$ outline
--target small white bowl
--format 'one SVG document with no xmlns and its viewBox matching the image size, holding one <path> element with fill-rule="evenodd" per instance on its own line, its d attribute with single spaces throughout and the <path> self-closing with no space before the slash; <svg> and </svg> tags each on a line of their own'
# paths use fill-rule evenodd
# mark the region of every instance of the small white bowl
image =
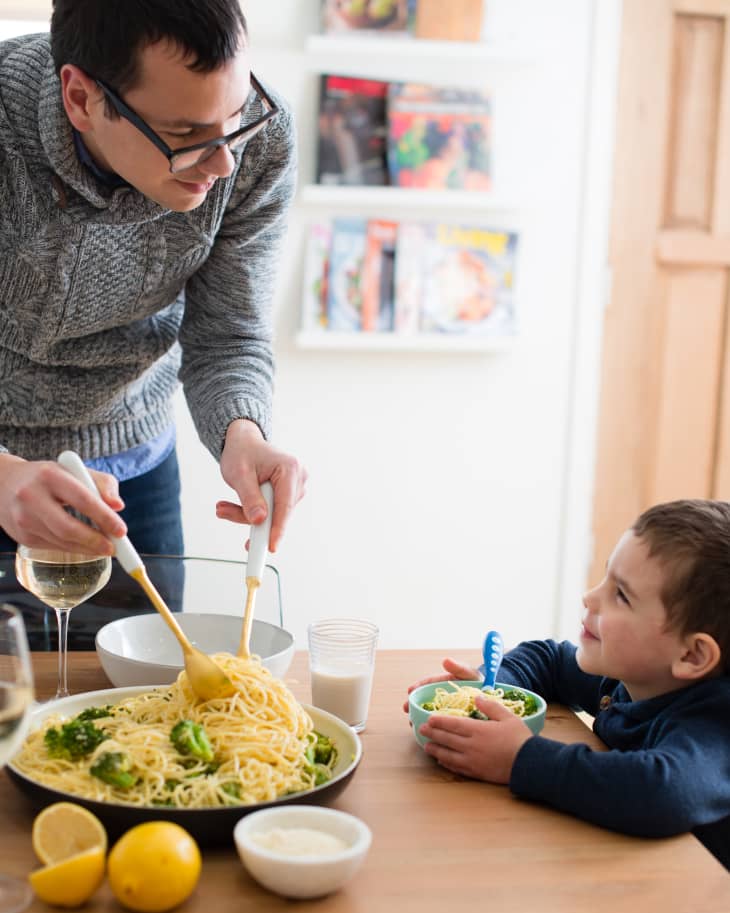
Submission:
<svg viewBox="0 0 730 913">
<path fill-rule="evenodd" d="M 107 624 L 98 631 L 96 637 L 96 650 L 101 664 L 108 678 L 117 688 L 137 685 L 163 685 L 173 683 L 183 666 L 183 655 L 178 642 L 160 615 L 153 613 L 126 617 Z M 182 612 L 174 616 L 192 644 L 207 654 L 226 652 L 235 654 L 240 640 L 243 617 L 233 615 Z M 254 618 L 250 645 L 252 653 L 260 656 L 264 665 L 276 678 L 282 678 L 289 668 L 294 652 L 294 639 L 292 634 L 282 628 Z"/>
<path fill-rule="evenodd" d="M 234 828 L 233 835 L 238 853 L 249 874 L 264 887 L 284 897 L 304 899 L 323 896 L 340 889 L 362 864 L 371 844 L 372 834 L 368 826 L 357 817 L 338 810 L 312 805 L 288 805 L 254 812 L 240 819 Z M 265 833 L 275 828 L 280 829 L 295 828 L 321 831 L 339 838 L 347 847 L 327 855 L 286 855 L 264 847 L 252 839 L 252 835 Z"/>
</svg>

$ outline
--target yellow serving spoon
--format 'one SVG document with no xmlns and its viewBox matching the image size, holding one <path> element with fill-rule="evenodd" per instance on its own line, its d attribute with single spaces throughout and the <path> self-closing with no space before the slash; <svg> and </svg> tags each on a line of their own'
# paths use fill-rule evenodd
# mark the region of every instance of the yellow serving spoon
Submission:
<svg viewBox="0 0 730 913">
<path fill-rule="evenodd" d="M 270 482 L 264 482 L 261 486 L 261 490 L 267 505 L 267 516 L 260 524 L 251 526 L 249 540 L 246 577 L 247 595 L 241 638 L 237 653 L 238 658 L 251 658 L 250 641 L 254 611 L 255 598 L 257 590 L 260 585 L 268 549 L 273 509 L 273 489 Z"/>
<path fill-rule="evenodd" d="M 169 626 L 181 647 L 183 652 L 185 668 L 191 686 L 196 695 L 204 701 L 232 695 L 235 689 L 223 670 L 208 656 L 191 644 L 170 610 L 148 577 L 144 564 L 127 536 L 118 538 L 110 537 L 115 547 L 115 556 L 125 571 L 139 583 L 154 606 Z M 79 456 L 74 451 L 65 451 L 58 456 L 58 463 L 67 471 L 91 491 L 98 495 L 98 491 L 92 478 Z"/>
</svg>

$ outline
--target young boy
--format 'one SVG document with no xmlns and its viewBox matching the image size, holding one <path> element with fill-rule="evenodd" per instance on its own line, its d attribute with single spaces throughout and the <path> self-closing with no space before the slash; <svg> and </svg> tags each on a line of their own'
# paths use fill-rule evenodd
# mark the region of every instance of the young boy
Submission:
<svg viewBox="0 0 730 913">
<path fill-rule="evenodd" d="M 508 785 L 517 796 L 543 802 L 588 821 L 629 834 L 653 837 L 669 836 L 690 830 L 730 869 L 730 503 L 684 499 L 648 509 L 621 538 L 609 560 L 604 580 L 583 597 L 584 611 L 578 647 L 568 642 L 536 641 L 522 643 L 505 656 L 497 680 L 532 689 L 551 701 L 563 703 L 595 715 L 594 730 L 610 750 L 606 752 L 532 735 L 523 721 L 494 701 L 477 697 L 477 707 L 491 718 L 487 721 L 434 714 L 419 730 L 432 741 L 424 749 L 443 766 L 461 775 Z M 443 664 L 447 674 L 424 680 L 481 678 L 478 672 L 446 658 Z"/>
</svg>

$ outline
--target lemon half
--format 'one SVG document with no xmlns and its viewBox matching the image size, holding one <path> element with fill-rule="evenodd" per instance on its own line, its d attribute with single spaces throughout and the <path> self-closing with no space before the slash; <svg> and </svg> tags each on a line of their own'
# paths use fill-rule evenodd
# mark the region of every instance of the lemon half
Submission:
<svg viewBox="0 0 730 913">
<path fill-rule="evenodd" d="M 62 861 L 34 871 L 29 876 L 29 881 L 36 895 L 48 904 L 65 907 L 77 907 L 89 899 L 102 883 L 105 869 L 105 852 L 100 846 L 69 857 Z"/>
<path fill-rule="evenodd" d="M 47 807 L 37 815 L 33 823 L 32 836 L 33 848 L 40 861 L 46 865 L 52 865 L 93 848 L 100 848 L 105 855 L 107 847 L 107 835 L 103 825 L 95 815 L 80 805 L 69 802 L 58 802 Z"/>
</svg>

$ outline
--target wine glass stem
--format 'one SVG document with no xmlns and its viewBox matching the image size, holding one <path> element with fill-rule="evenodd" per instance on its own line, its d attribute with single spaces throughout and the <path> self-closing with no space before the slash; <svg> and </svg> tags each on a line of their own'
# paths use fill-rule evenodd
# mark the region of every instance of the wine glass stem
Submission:
<svg viewBox="0 0 730 913">
<path fill-rule="evenodd" d="M 67 677 L 67 650 L 68 628 L 68 618 L 71 610 L 55 609 L 58 626 L 58 682 L 56 698 L 66 697 L 69 696 Z"/>
</svg>

